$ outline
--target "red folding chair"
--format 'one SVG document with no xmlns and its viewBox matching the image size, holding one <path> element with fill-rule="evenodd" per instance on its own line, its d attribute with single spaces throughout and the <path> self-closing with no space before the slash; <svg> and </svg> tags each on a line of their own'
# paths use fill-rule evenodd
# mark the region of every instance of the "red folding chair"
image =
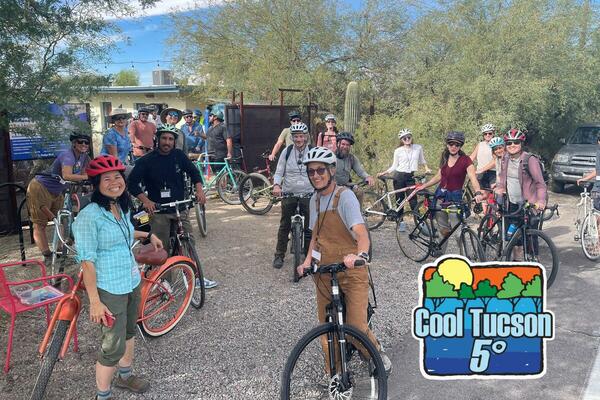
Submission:
<svg viewBox="0 0 600 400">
<path fill-rule="evenodd" d="M 4 372 L 7 373 L 9 369 L 12 347 L 13 336 L 16 319 L 17 314 L 43 307 L 45 308 L 46 322 L 48 324 L 50 320 L 50 314 L 49 305 L 57 302 L 65 295 L 51 286 L 51 280 L 57 278 L 66 278 L 69 284 L 69 290 L 73 285 L 73 281 L 71 277 L 64 274 L 60 274 L 49 276 L 46 275 L 46 267 L 40 260 L 27 260 L 10 263 L 0 264 L 0 309 L 11 316 L 6 357 L 5 361 Z M 16 295 L 10 289 L 15 288 L 22 287 L 33 284 L 35 290 L 39 290 L 44 287 L 48 288 L 43 290 L 54 293 L 56 297 L 35 301 L 31 304 L 26 304 Z M 23 268 L 28 267 L 38 267 L 40 276 L 36 278 L 17 281 L 8 281 L 5 273 L 8 268 Z M 32 272 L 37 268 L 29 268 Z"/>
</svg>

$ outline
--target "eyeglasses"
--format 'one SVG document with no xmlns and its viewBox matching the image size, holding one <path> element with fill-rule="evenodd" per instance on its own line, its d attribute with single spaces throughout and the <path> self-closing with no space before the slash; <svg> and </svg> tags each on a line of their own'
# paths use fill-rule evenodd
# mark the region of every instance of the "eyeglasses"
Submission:
<svg viewBox="0 0 600 400">
<path fill-rule="evenodd" d="M 512 145 L 521 145 L 521 141 L 517 140 L 513 140 L 515 141 L 507 141 L 505 142 L 507 146 Z"/>
<path fill-rule="evenodd" d="M 410 140 L 413 138 L 410 136 L 406 136 L 401 139 L 407 141 L 405 140 Z"/>
<path fill-rule="evenodd" d="M 170 111 L 168 114 L 169 116 L 174 117 L 179 117 L 179 113 L 175 111 Z"/>
<path fill-rule="evenodd" d="M 301 119 L 297 118 L 293 118 L 295 119 L 291 119 L 291 122 L 301 122 Z"/>
<path fill-rule="evenodd" d="M 320 168 L 313 169 L 311 168 L 307 169 L 307 173 L 309 177 L 313 177 L 315 174 L 315 173 L 321 176 L 325 175 L 326 169 L 325 167 L 318 167 Z"/>
<path fill-rule="evenodd" d="M 83 144 L 88 145 L 91 143 L 87 140 L 76 140 L 77 145 L 78 144 Z"/>
<path fill-rule="evenodd" d="M 489 132 L 484 132 L 483 135 L 485 136 L 491 135 L 495 134 L 491 131 L 487 131 Z"/>
<path fill-rule="evenodd" d="M 463 143 L 457 142 L 451 141 L 453 142 L 447 142 L 447 145 L 450 146 L 457 147 L 461 147 Z"/>
</svg>

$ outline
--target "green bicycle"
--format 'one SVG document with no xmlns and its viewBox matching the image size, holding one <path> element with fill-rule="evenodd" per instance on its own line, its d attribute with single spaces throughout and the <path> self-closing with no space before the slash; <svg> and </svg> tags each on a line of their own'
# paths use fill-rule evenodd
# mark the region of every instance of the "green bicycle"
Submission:
<svg viewBox="0 0 600 400">
<path fill-rule="evenodd" d="M 201 173 L 203 189 L 205 193 L 215 188 L 220 198 L 226 203 L 232 205 L 240 205 L 239 190 L 239 185 L 241 181 L 247 174 L 241 170 L 232 168 L 231 163 L 235 164 L 242 158 L 227 158 L 222 162 L 211 161 L 205 158 L 213 156 L 209 154 L 205 157 L 202 157 L 194 163 Z M 218 166 L 222 168 L 207 181 L 207 177 L 202 172 L 206 171 L 208 166 L 214 167 Z"/>
</svg>

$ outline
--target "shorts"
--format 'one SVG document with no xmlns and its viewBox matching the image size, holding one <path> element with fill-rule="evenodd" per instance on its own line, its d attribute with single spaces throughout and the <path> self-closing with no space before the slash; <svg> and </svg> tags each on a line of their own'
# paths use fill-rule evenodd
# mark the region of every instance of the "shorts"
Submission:
<svg viewBox="0 0 600 400">
<path fill-rule="evenodd" d="M 138 313 L 140 299 L 141 283 L 130 293 L 118 295 L 112 294 L 102 289 L 98 288 L 98 293 L 101 301 L 111 312 L 115 318 L 113 326 L 110 328 L 101 325 L 102 341 L 97 359 L 100 364 L 104 366 L 111 367 L 116 366 L 125 353 L 125 342 L 136 336 Z"/>
<path fill-rule="evenodd" d="M 482 173 L 478 174 L 477 175 L 477 179 L 482 190 L 490 190 L 492 186 L 496 181 L 496 171 L 492 170 L 489 170 Z"/>
<path fill-rule="evenodd" d="M 593 198 L 593 203 L 594 209 L 600 211 L 600 191 L 592 191 L 591 194 L 592 200 Z"/>
<path fill-rule="evenodd" d="M 49 221 L 48 216 L 42 211 L 42 207 L 47 207 L 55 216 L 62 207 L 64 202 L 64 197 L 62 194 L 56 195 L 51 194 L 41 183 L 34 178 L 30 182 L 28 186 L 26 196 L 28 209 L 32 223 L 46 226 Z"/>
</svg>

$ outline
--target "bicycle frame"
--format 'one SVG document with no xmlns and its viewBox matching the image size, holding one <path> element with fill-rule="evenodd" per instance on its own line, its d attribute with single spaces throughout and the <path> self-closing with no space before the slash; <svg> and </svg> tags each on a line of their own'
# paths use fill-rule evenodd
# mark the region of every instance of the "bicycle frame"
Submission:
<svg viewBox="0 0 600 400">
<path fill-rule="evenodd" d="M 226 158 L 224 162 L 204 161 L 199 160 L 194 162 L 201 173 L 202 183 L 203 189 L 205 193 L 212 189 L 212 188 L 216 186 L 216 183 L 221 176 L 227 173 L 234 185 L 234 190 L 237 186 L 237 182 L 235 180 L 231 166 Z M 204 167 L 205 168 L 212 165 L 223 165 L 224 167 L 218 173 L 213 175 L 207 183 L 202 172 Z"/>
<path fill-rule="evenodd" d="M 581 232 L 584 220 L 588 215 L 592 213 L 594 209 L 591 196 L 591 192 L 588 191 L 588 185 L 583 185 L 583 191 L 580 195 L 580 200 L 576 206 L 578 211 L 575 222 L 575 230 L 576 228 L 575 236 L 575 240 L 579 240 L 581 236 Z"/>
<path fill-rule="evenodd" d="M 344 385 L 348 385 L 347 362 L 347 356 L 343 312 L 343 305 L 341 299 L 339 284 L 335 271 L 331 271 L 331 288 L 332 300 L 326 307 L 326 322 L 334 322 L 336 329 L 335 334 L 337 334 L 340 354 L 341 371 L 342 381 Z M 335 341 L 333 332 L 329 332 L 327 336 L 329 364 L 331 366 L 335 366 L 335 348 L 334 343 Z M 330 368 L 330 375 L 332 378 L 335 374 L 334 368 Z"/>
<path fill-rule="evenodd" d="M 391 191 L 387 191 L 372 205 L 375 205 L 381 202 L 385 199 L 387 202 L 388 210 L 392 210 L 398 212 L 403 209 L 406 204 L 414 197 L 416 196 L 420 189 L 417 189 L 417 185 L 412 185 L 404 188 Z M 397 204 L 395 200 L 392 200 L 392 195 L 408 191 L 409 190 L 413 190 L 405 197 L 401 203 Z M 363 211 L 375 215 L 387 216 L 388 214 L 384 212 L 375 211 L 370 208 L 372 207 L 368 207 Z M 393 205 L 396 204 L 396 207 Z"/>
</svg>

